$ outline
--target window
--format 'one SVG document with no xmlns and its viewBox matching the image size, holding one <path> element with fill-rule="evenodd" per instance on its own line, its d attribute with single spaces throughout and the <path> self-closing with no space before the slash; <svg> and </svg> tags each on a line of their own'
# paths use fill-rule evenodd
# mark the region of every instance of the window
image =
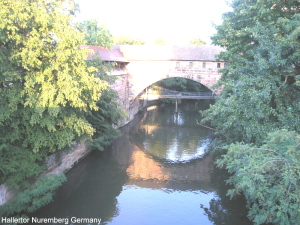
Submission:
<svg viewBox="0 0 300 225">
<path fill-rule="evenodd" d="M 217 63 L 217 68 L 221 68 L 221 63 Z"/>
<path fill-rule="evenodd" d="M 206 64 L 205 61 L 202 65 L 202 68 L 206 68 Z"/>
<path fill-rule="evenodd" d="M 189 62 L 189 69 L 192 69 L 193 67 L 193 62 Z"/>
</svg>

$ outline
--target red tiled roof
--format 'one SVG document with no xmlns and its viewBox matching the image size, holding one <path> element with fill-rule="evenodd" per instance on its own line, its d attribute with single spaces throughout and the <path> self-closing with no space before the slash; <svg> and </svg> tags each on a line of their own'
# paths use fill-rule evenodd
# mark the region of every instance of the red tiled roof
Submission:
<svg viewBox="0 0 300 225">
<path fill-rule="evenodd" d="M 115 45 L 112 50 L 107 49 L 101 46 L 83 45 L 80 47 L 85 48 L 91 49 L 95 52 L 88 55 L 88 60 L 91 60 L 94 55 L 98 52 L 102 60 L 105 61 L 125 62 L 134 61 L 216 61 L 216 56 L 221 52 L 226 50 L 218 46 L 202 45 L 175 46 L 167 45 Z"/>
<path fill-rule="evenodd" d="M 189 45 L 185 46 L 159 45 L 118 45 L 113 47 L 114 50 L 119 50 L 128 61 L 140 61 L 138 60 L 147 61 L 206 61 L 216 61 L 216 56 L 221 52 L 226 50 L 218 46 L 206 45 Z"/>
<path fill-rule="evenodd" d="M 123 62 L 128 62 L 123 56 L 123 54 L 117 49 L 110 50 L 105 48 L 101 46 L 83 45 L 79 47 L 86 48 L 90 49 L 94 51 L 95 52 L 88 55 L 88 60 L 91 60 L 93 56 L 97 53 L 98 53 L 102 60 L 105 61 Z"/>
</svg>

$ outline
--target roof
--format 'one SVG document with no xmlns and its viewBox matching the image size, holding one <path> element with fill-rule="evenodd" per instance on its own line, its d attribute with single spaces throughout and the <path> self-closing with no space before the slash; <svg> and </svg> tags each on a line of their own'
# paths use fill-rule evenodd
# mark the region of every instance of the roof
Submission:
<svg viewBox="0 0 300 225">
<path fill-rule="evenodd" d="M 88 60 L 91 60 L 95 53 L 99 53 L 100 56 L 103 61 L 126 62 L 133 61 L 216 61 L 216 56 L 221 52 L 226 50 L 218 46 L 206 45 L 189 45 L 185 46 L 165 45 L 117 45 L 113 46 L 112 50 L 107 49 L 101 46 L 83 45 L 79 47 L 91 49 L 95 52 L 88 55 Z"/>
<path fill-rule="evenodd" d="M 79 47 L 86 48 L 90 49 L 94 51 L 95 52 L 88 55 L 88 60 L 91 60 L 94 55 L 96 55 L 97 52 L 103 61 L 124 62 L 128 62 L 123 56 L 123 55 L 118 49 L 114 49 L 110 50 L 105 48 L 101 46 L 83 45 Z"/>
<path fill-rule="evenodd" d="M 185 46 L 165 45 L 117 45 L 113 47 L 113 50 L 119 50 L 123 55 L 126 60 L 131 61 L 216 61 L 216 56 L 221 52 L 226 50 L 218 46 L 206 45 L 189 45 Z"/>
</svg>

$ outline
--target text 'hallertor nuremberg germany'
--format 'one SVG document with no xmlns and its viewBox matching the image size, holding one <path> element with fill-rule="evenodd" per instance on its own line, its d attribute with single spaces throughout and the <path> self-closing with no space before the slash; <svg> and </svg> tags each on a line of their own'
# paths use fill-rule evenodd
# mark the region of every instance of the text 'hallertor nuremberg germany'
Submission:
<svg viewBox="0 0 300 225">
<path fill-rule="evenodd" d="M 79 224 L 83 223 L 94 224 L 100 224 L 101 220 L 100 218 L 79 218 L 75 217 L 65 218 L 58 218 L 54 217 L 48 218 L 41 218 L 35 217 L 27 218 L 7 217 L 1 217 L 1 223 L 4 224 L 14 223 L 23 224 L 44 224 L 48 223 L 61 224 Z"/>
</svg>

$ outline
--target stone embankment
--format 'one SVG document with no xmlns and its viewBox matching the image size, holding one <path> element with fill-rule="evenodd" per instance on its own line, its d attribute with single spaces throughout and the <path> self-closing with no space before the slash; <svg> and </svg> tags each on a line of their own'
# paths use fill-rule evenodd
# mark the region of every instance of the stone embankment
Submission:
<svg viewBox="0 0 300 225">
<path fill-rule="evenodd" d="M 60 174 L 65 173 L 69 170 L 79 161 L 89 154 L 92 151 L 87 147 L 86 143 L 78 143 L 73 145 L 73 146 L 69 151 L 57 152 L 51 155 L 47 158 L 46 163 L 48 170 L 42 175 L 51 174 Z M 133 120 L 135 116 L 142 108 L 146 106 L 146 102 L 141 100 L 141 102 L 137 100 L 127 111 L 127 117 L 123 119 L 120 123 L 116 128 L 119 128 L 123 126 Z M 0 187 L 0 205 L 2 205 L 11 199 L 16 195 L 16 192 L 12 191 L 10 188 L 3 184 Z"/>
</svg>

